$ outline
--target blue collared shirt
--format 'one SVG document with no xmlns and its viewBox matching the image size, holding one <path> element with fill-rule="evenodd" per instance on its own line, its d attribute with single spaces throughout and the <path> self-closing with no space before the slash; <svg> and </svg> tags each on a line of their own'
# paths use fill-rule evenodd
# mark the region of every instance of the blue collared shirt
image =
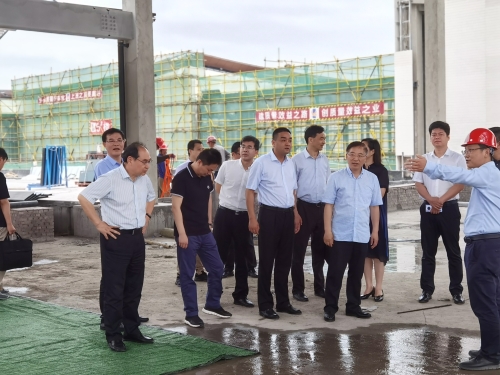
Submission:
<svg viewBox="0 0 500 375">
<path fill-rule="evenodd" d="M 273 151 L 256 159 L 251 168 L 246 188 L 259 192 L 259 202 L 265 205 L 282 208 L 289 208 L 295 205 L 293 192 L 297 189 L 297 181 L 295 169 L 293 162 L 287 156 L 282 164 L 276 157 Z"/>
<path fill-rule="evenodd" d="M 133 229 L 145 226 L 146 204 L 156 199 L 155 192 L 151 181 L 147 175 L 138 177 L 134 182 L 132 180 L 122 164 L 120 167 L 110 172 L 103 175 L 83 190 L 80 194 L 93 204 L 96 200 L 100 200 L 102 220 L 111 226 L 116 226 L 122 229 Z"/>
<path fill-rule="evenodd" d="M 341 241 L 363 243 L 368 243 L 370 236 L 370 206 L 379 206 L 383 204 L 379 183 L 376 175 L 366 170 L 362 170 L 360 175 L 356 178 L 348 167 L 334 173 L 329 177 L 323 201 L 325 203 L 334 205 L 332 224 L 332 230 L 335 241 Z"/>
<path fill-rule="evenodd" d="M 321 202 L 325 192 L 328 179 L 331 173 L 328 160 L 325 155 L 320 153 L 316 159 L 311 156 L 306 149 L 304 151 L 294 156 L 292 160 L 295 166 L 297 177 L 297 198 L 309 203 L 317 203 Z"/>
<path fill-rule="evenodd" d="M 164 178 L 166 171 L 166 166 L 165 161 L 162 162 L 157 164 L 157 167 L 158 177 L 163 178 Z M 158 154 L 158 156 L 162 156 L 164 155 Z"/>
<path fill-rule="evenodd" d="M 103 159 L 101 160 L 95 165 L 94 169 L 95 177 L 96 180 L 102 175 L 106 173 L 119 167 L 120 167 L 121 163 L 116 162 L 115 160 L 108 155 Z"/>
<path fill-rule="evenodd" d="M 428 161 L 424 170 L 425 174 L 434 179 L 438 178 L 443 180 L 466 185 L 473 187 L 470 198 L 467 213 L 464 224 L 464 230 L 465 236 L 472 236 L 481 234 L 496 233 L 500 233 L 500 172 L 493 161 L 487 163 L 478 168 L 467 170 L 462 168 L 436 164 Z"/>
</svg>

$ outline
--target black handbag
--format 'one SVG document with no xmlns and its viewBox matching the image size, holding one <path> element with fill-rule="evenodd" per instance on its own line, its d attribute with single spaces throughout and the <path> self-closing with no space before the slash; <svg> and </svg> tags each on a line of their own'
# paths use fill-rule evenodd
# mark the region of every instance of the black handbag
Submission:
<svg viewBox="0 0 500 375">
<path fill-rule="evenodd" d="M 28 239 L 24 239 L 16 232 L 16 239 L 11 241 L 9 233 L 4 241 L 0 241 L 0 271 L 6 271 L 12 269 L 30 267 L 33 265 L 32 257 L 33 245 L 32 241 Z"/>
</svg>

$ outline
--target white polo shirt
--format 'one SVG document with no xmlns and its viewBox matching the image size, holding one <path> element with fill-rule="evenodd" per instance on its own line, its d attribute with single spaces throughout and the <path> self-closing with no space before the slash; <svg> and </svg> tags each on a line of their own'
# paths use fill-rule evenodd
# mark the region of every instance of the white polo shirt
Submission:
<svg viewBox="0 0 500 375">
<path fill-rule="evenodd" d="M 219 204 L 223 207 L 236 211 L 247 211 L 245 194 L 248 177 L 250 172 L 251 166 L 246 170 L 244 168 L 240 159 L 236 160 L 230 160 L 223 163 L 220 168 L 216 178 L 215 182 L 222 185 L 219 197 Z"/>
<path fill-rule="evenodd" d="M 441 197 L 455 184 L 450 182 L 437 179 L 432 179 L 422 172 L 414 172 L 413 181 L 423 183 L 432 197 Z M 438 158 L 433 151 L 424 155 L 427 161 L 437 164 L 460 167 L 466 169 L 467 167 L 464 156 L 460 153 L 452 151 L 448 148 L 444 155 Z M 454 197 L 450 198 L 450 200 L 459 199 L 459 193 Z"/>
</svg>

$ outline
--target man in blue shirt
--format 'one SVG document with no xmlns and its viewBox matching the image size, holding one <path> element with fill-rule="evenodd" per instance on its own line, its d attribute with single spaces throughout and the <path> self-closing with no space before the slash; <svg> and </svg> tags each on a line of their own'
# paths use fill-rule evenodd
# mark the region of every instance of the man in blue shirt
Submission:
<svg viewBox="0 0 500 375">
<path fill-rule="evenodd" d="M 500 171 L 500 150 L 498 147 L 493 154 L 493 158 L 496 166 Z M 493 127 L 488 129 L 494 133 L 497 143 L 497 145 L 500 144 L 500 127 Z"/>
<path fill-rule="evenodd" d="M 304 292 L 305 288 L 303 264 L 309 239 L 311 237 L 312 266 L 314 275 L 314 294 L 319 297 L 324 298 L 324 277 L 323 268 L 325 260 L 326 247 L 323 241 L 324 229 L 323 217 L 324 205 L 322 201 L 328 179 L 331 173 L 327 157 L 320 152 L 326 143 L 326 137 L 323 126 L 313 125 L 305 130 L 306 149 L 292 158 L 295 166 L 297 177 L 297 214 L 301 219 L 301 226 L 299 232 L 295 235 L 292 265 L 291 271 L 293 285 L 292 294 L 294 299 L 304 302 L 309 301 Z"/>
<path fill-rule="evenodd" d="M 327 251 L 328 270 L 326 283 L 324 316 L 324 320 L 330 322 L 335 321 L 335 315 L 338 310 L 338 302 L 344 273 L 347 265 L 349 266 L 346 288 L 347 299 L 346 308 L 346 315 L 361 318 L 370 318 L 371 314 L 362 311 L 360 293 L 365 260 L 369 244 L 374 248 L 378 242 L 379 220 L 379 206 L 383 204 L 378 179 L 375 174 L 363 169 L 368 150 L 362 142 L 352 142 L 347 146 L 346 155 L 348 167 L 332 174 L 329 178 L 323 200 L 325 204 L 324 213 L 324 243 L 330 247 Z M 370 218 L 372 223 L 372 231 L 370 235 Z"/>
<path fill-rule="evenodd" d="M 122 164 L 122 153 L 124 149 L 125 139 L 124 135 L 122 131 L 116 128 L 111 128 L 102 133 L 102 139 L 103 145 L 107 152 L 107 156 L 103 159 L 99 161 L 96 165 L 94 169 L 95 179 L 99 178 L 102 175 L 118 167 Z"/>
<path fill-rule="evenodd" d="M 138 311 L 144 279 L 145 255 L 145 244 L 143 235 L 146 231 L 156 199 L 152 183 L 146 175 L 151 163 L 150 153 L 142 143 L 134 142 L 123 153 L 124 164 L 99 178 L 82 191 L 78 199 L 85 213 L 100 233 L 101 257 L 104 295 L 104 309 L 103 314 L 108 345 L 112 351 L 123 352 L 127 350 L 122 340 L 144 343 L 153 343 L 153 339 L 142 335 L 138 327 L 140 323 Z M 95 200 L 100 200 L 102 221 L 94 207 Z M 122 336 L 119 325 L 123 322 L 125 334 Z"/>
<path fill-rule="evenodd" d="M 481 350 L 472 350 L 468 353 L 473 359 L 460 363 L 459 368 L 466 370 L 481 370 L 500 369 L 500 244 L 500 172 L 494 164 L 492 155 L 497 148 L 497 143 L 494 135 L 489 129 L 479 128 L 473 130 L 468 136 L 463 144 L 465 157 L 469 170 L 457 167 L 441 165 L 428 161 L 422 156 L 408 161 L 404 166 L 409 170 L 415 172 L 422 172 L 434 179 L 440 179 L 473 187 L 464 224 L 466 248 L 464 257 L 471 308 L 479 321 L 481 337 Z"/>
<path fill-rule="evenodd" d="M 271 291 L 271 279 L 274 265 L 274 283 L 277 311 L 300 316 L 301 312 L 290 304 L 288 292 L 288 276 L 290 272 L 292 258 L 294 234 L 298 232 L 300 225 L 300 218 L 294 214 L 295 198 L 295 191 L 297 187 L 297 180 L 294 164 L 287 156 L 291 149 L 292 143 L 292 138 L 289 128 L 276 128 L 272 136 L 272 151 L 256 160 L 252 166 L 246 187 L 246 201 L 249 219 L 249 230 L 253 233 L 258 235 L 259 259 L 258 296 L 259 314 L 268 319 L 279 319 L 278 315 L 273 309 L 274 303 Z M 256 190 L 258 190 L 260 206 L 258 221 L 255 212 L 254 204 Z"/>
</svg>

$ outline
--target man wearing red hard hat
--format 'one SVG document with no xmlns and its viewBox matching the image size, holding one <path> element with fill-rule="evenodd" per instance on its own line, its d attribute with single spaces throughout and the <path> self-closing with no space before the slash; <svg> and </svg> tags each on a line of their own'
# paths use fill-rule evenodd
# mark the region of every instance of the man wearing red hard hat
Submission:
<svg viewBox="0 0 500 375">
<path fill-rule="evenodd" d="M 464 228 L 466 247 L 464 256 L 471 307 L 479 321 L 481 337 L 481 349 L 469 351 L 470 360 L 460 363 L 459 368 L 466 370 L 481 370 L 500 369 L 500 302 L 500 271 L 500 171 L 496 166 L 493 159 L 493 154 L 497 148 L 497 141 L 492 131 L 484 128 L 477 128 L 470 132 L 462 146 L 466 148 L 463 152 L 469 170 L 427 162 L 422 156 L 410 160 L 405 163 L 405 168 L 414 172 L 423 172 L 434 179 L 440 179 L 473 187 L 465 220 Z"/>
</svg>

